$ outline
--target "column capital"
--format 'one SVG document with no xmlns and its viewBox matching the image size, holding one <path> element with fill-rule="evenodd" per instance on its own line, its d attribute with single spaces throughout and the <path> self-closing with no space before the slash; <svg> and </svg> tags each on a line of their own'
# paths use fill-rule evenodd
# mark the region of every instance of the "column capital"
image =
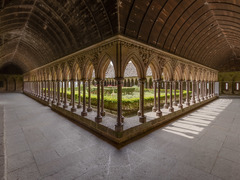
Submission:
<svg viewBox="0 0 240 180">
<path fill-rule="evenodd" d="M 117 81 L 123 81 L 125 79 L 122 77 L 115 77 L 114 79 Z"/>
<path fill-rule="evenodd" d="M 97 82 L 101 82 L 103 80 L 100 78 L 96 78 L 95 79 Z"/>
<path fill-rule="evenodd" d="M 138 79 L 138 81 L 144 83 L 146 80 L 146 78 L 142 78 Z"/>
</svg>

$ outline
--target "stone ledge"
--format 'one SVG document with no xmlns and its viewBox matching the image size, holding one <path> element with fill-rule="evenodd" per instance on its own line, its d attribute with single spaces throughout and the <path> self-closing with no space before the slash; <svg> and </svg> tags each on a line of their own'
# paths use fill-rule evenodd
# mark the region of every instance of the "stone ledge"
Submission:
<svg viewBox="0 0 240 180">
<path fill-rule="evenodd" d="M 118 132 L 110 128 L 98 123 L 94 122 L 94 121 L 79 115 L 80 114 L 73 113 L 54 104 L 50 105 L 45 101 L 35 96 L 28 94 L 24 93 L 28 96 L 45 105 L 49 105 L 52 110 L 66 117 L 76 121 L 83 125 L 84 126 L 96 132 L 110 140 L 118 144 L 123 143 L 133 138 L 149 131 L 156 127 L 161 125 L 167 122 L 185 114 L 202 106 L 218 98 L 216 96 L 210 99 L 202 101 L 203 102 L 197 103 L 196 103 L 190 106 L 166 115 L 162 116 L 161 118 L 157 118 L 146 122 L 147 123 L 140 124 L 122 131 L 123 132 Z"/>
</svg>

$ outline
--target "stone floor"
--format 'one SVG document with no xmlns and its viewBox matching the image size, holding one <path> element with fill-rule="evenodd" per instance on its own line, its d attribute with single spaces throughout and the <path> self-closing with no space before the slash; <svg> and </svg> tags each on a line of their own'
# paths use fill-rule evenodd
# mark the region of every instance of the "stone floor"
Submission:
<svg viewBox="0 0 240 180">
<path fill-rule="evenodd" d="M 219 99 L 153 132 L 138 140 L 119 149 L 115 147 L 63 117 L 51 111 L 50 108 L 42 105 L 22 94 L 0 94 L 0 105 L 4 106 L 5 135 L 7 159 L 7 180 L 18 179 L 34 180 L 37 179 L 52 180 L 71 179 L 81 180 L 88 179 L 107 179 L 111 180 L 118 179 L 159 179 L 201 179 L 205 180 L 212 179 L 239 179 L 240 175 L 240 103 L 239 99 Z"/>
</svg>

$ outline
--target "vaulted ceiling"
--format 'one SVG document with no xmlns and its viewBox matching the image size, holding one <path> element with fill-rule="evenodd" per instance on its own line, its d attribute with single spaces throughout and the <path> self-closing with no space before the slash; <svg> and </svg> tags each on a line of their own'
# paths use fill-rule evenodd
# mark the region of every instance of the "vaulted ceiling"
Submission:
<svg viewBox="0 0 240 180">
<path fill-rule="evenodd" d="M 25 72 L 55 60 L 61 57 L 108 38 L 117 34 L 121 34 L 145 43 L 163 50 L 216 69 L 223 69 L 226 65 L 239 63 L 240 55 L 240 1 L 236 0 L 50 0 L 0 0 L 0 67 L 10 63 L 18 66 Z"/>
</svg>

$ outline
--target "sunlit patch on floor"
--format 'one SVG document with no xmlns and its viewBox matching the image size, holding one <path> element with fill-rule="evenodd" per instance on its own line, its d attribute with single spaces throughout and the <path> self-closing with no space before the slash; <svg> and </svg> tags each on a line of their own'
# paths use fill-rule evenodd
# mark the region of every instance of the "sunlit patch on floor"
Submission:
<svg viewBox="0 0 240 180">
<path fill-rule="evenodd" d="M 208 126 L 210 126 L 217 116 L 232 103 L 232 100 L 228 99 L 221 99 L 206 106 L 188 115 L 183 117 L 167 126 L 162 130 L 177 135 L 191 139 L 193 139 Z"/>
</svg>

